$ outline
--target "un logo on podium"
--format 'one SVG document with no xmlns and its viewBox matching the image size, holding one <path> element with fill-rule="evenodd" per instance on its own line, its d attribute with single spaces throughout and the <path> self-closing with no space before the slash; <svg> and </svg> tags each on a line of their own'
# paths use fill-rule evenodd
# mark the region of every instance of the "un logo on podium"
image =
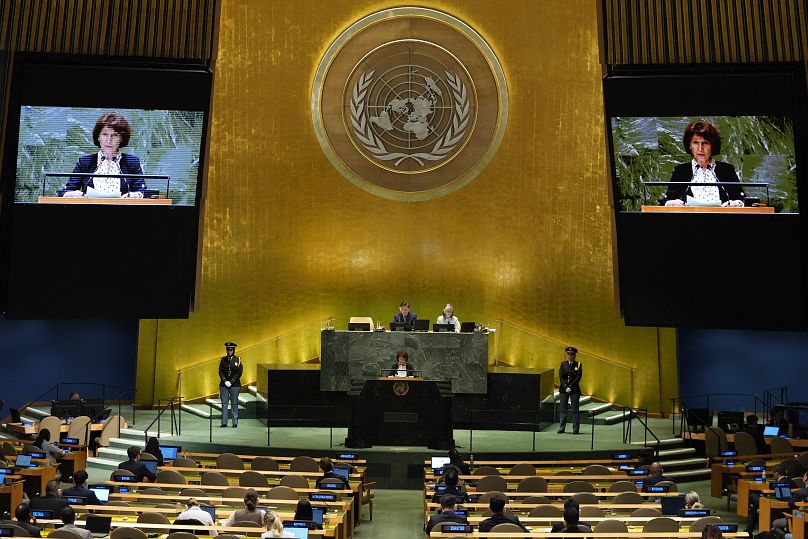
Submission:
<svg viewBox="0 0 808 539">
<path fill-rule="evenodd" d="M 393 392 L 396 396 L 401 397 L 406 396 L 409 391 L 409 383 L 405 382 L 398 381 L 393 384 Z"/>
<path fill-rule="evenodd" d="M 507 119 L 508 97 L 503 71 L 493 52 L 484 39 L 466 24 L 442 12 L 413 7 L 383 10 L 358 21 L 340 35 L 325 54 L 316 73 L 312 95 L 312 117 L 320 145 L 336 168 L 350 181 L 369 192 L 393 200 L 425 200 L 443 196 L 467 184 L 490 162 L 500 143 Z"/>
</svg>

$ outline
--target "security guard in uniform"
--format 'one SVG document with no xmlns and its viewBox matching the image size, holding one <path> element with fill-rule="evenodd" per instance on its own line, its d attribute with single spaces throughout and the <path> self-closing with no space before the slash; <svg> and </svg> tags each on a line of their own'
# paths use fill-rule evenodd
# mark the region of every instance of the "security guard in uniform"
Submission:
<svg viewBox="0 0 808 539">
<path fill-rule="evenodd" d="M 578 351 L 575 347 L 570 346 L 565 348 L 567 356 L 566 360 L 561 363 L 559 370 L 559 379 L 560 420 L 558 434 L 565 433 L 568 405 L 571 404 L 573 419 L 573 434 L 578 434 L 580 426 L 579 409 L 579 402 L 581 391 L 579 384 L 582 377 L 582 367 L 580 363 L 576 361 L 576 355 Z"/>
<path fill-rule="evenodd" d="M 236 344 L 232 342 L 225 342 L 226 355 L 221 358 L 219 368 L 221 405 L 222 409 L 221 428 L 227 427 L 228 411 L 228 399 L 230 404 L 233 424 L 233 428 L 237 428 L 238 424 L 238 400 L 241 384 L 240 378 L 243 372 L 243 366 L 241 362 L 240 357 L 235 355 Z"/>
</svg>

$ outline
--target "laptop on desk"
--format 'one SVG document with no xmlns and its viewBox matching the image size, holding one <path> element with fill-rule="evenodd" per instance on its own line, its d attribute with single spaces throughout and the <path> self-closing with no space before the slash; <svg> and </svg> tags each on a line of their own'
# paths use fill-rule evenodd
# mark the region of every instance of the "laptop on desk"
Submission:
<svg viewBox="0 0 808 539">
<path fill-rule="evenodd" d="M 181 446 L 176 446 L 166 445 L 164 446 L 160 446 L 160 450 L 163 457 L 164 461 L 173 461 L 177 459 L 178 455 L 181 450 Z"/>
<path fill-rule="evenodd" d="M 109 497 L 110 491 L 112 487 L 108 485 L 90 485 L 89 489 L 95 494 L 99 501 L 104 502 L 109 502 Z"/>
<path fill-rule="evenodd" d="M 21 454 L 22 455 L 17 455 L 15 463 L 13 468 L 19 469 L 23 469 L 32 467 L 32 459 L 31 455 Z"/>
<path fill-rule="evenodd" d="M 412 326 L 414 331 L 429 331 L 429 320 L 425 319 L 417 319 L 413 321 Z"/>
<path fill-rule="evenodd" d="M 661 497 L 661 507 L 663 516 L 678 516 L 680 511 L 684 509 L 685 503 L 685 497 L 683 496 L 667 497 Z"/>
<path fill-rule="evenodd" d="M 433 332 L 454 332 L 455 328 L 454 324 L 440 324 L 436 323 L 434 324 L 433 325 Z"/>
<path fill-rule="evenodd" d="M 92 533 L 93 538 L 101 538 L 109 535 L 112 516 L 102 516 L 90 514 L 86 516 L 85 523 L 85 528 Z"/>
<path fill-rule="evenodd" d="M 781 501 L 790 501 L 792 498 L 791 487 L 787 484 L 774 484 L 774 496 L 776 500 Z"/>
<path fill-rule="evenodd" d="M 476 322 L 461 322 L 461 333 L 473 333 L 476 327 Z"/>
<path fill-rule="evenodd" d="M 774 437 L 779 436 L 780 430 L 779 426 L 773 425 L 768 425 L 764 427 L 763 434 L 764 437 Z"/>
<path fill-rule="evenodd" d="M 390 326 L 390 331 L 412 331 L 412 325 L 408 323 L 404 322 L 391 322 L 389 328 Z"/>
</svg>

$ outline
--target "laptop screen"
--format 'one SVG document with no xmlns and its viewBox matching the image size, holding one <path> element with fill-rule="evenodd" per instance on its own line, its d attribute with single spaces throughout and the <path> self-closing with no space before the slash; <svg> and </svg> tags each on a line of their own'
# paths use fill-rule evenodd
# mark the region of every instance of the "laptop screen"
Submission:
<svg viewBox="0 0 808 539">
<path fill-rule="evenodd" d="M 790 487 L 786 484 L 775 484 L 774 486 L 775 498 L 778 500 L 786 500 L 791 499 L 792 496 Z"/>
<path fill-rule="evenodd" d="M 5 474 L 0 474 L 0 485 L 4 484 L 5 478 Z"/>
<path fill-rule="evenodd" d="M 323 520 L 324 515 L 328 512 L 328 508 L 323 506 L 312 506 L 312 520 L 318 525 L 322 526 Z"/>
<path fill-rule="evenodd" d="M 284 533 L 287 533 L 296 538 L 301 539 L 308 539 L 309 535 L 309 529 L 306 527 L 297 528 L 291 527 L 284 527 Z"/>
<path fill-rule="evenodd" d="M 216 522 L 216 507 L 211 505 L 200 505 L 200 508 L 208 513 L 211 517 L 214 522 Z"/>
<path fill-rule="evenodd" d="M 451 463 L 450 457 L 446 456 L 431 456 L 431 466 L 433 469 L 440 468 Z"/>
<path fill-rule="evenodd" d="M 85 522 L 85 528 L 92 533 L 106 534 L 109 533 L 112 516 L 87 515 Z"/>
<path fill-rule="evenodd" d="M 161 446 L 160 450 L 164 460 L 168 461 L 172 461 L 177 458 L 178 454 L 181 450 L 181 446 Z"/>
<path fill-rule="evenodd" d="M 333 470 L 334 473 L 342 477 L 346 482 L 350 480 L 349 479 L 350 472 L 348 469 L 335 467 Z"/>
<path fill-rule="evenodd" d="M 30 467 L 32 459 L 31 455 L 18 455 L 15 462 L 15 466 L 22 467 Z"/>
<path fill-rule="evenodd" d="M 674 497 L 665 497 L 661 498 L 661 507 L 663 516 L 677 516 L 680 510 L 684 509 L 685 501 L 684 496 L 678 496 Z"/>
<path fill-rule="evenodd" d="M 764 427 L 763 435 L 766 436 L 771 437 L 780 435 L 779 434 L 779 427 L 775 425 L 770 425 Z"/>
<path fill-rule="evenodd" d="M 94 492 L 99 501 L 105 502 L 109 501 L 110 487 L 97 485 L 93 485 L 88 489 Z"/>
<path fill-rule="evenodd" d="M 157 471 L 157 467 L 158 463 L 157 461 L 147 460 L 142 460 L 141 462 L 143 463 L 148 470 L 152 473 L 156 473 Z"/>
</svg>

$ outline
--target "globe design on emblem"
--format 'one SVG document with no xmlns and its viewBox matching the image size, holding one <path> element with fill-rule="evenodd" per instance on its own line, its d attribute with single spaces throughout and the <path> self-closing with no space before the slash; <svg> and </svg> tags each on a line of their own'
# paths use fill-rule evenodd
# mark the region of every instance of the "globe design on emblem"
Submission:
<svg viewBox="0 0 808 539">
<path fill-rule="evenodd" d="M 389 162 L 396 168 L 405 163 L 422 167 L 450 159 L 454 151 L 461 147 L 469 129 L 470 98 L 466 87 L 459 75 L 446 70 L 441 73 L 422 65 L 407 64 L 389 67 L 381 73 L 375 69 L 361 73 L 350 94 L 351 123 L 357 140 L 371 158 L 380 161 Z"/>
</svg>

